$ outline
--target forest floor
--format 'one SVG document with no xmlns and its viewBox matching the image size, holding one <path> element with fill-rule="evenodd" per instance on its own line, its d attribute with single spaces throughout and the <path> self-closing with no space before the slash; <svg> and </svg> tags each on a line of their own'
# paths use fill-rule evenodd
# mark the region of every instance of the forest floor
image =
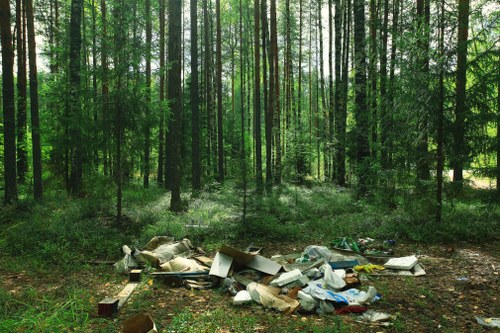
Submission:
<svg viewBox="0 0 500 333">
<path fill-rule="evenodd" d="M 384 220 L 382 212 L 371 207 L 354 203 L 346 193 L 320 189 L 295 191 L 287 188 L 277 195 L 284 206 L 276 207 L 276 197 L 269 202 L 261 202 L 265 212 L 260 215 L 253 209 L 249 209 L 249 220 L 262 230 L 262 235 L 253 229 L 245 230 L 252 237 L 245 237 L 229 226 L 240 208 L 231 204 L 230 196 L 223 191 L 190 201 L 189 213 L 174 215 L 165 212 L 169 196 L 160 193 L 136 195 L 130 191 L 128 217 L 138 225 L 117 237 L 112 229 L 101 230 L 92 221 L 111 224 L 106 213 L 95 214 L 96 206 L 53 200 L 44 212 L 12 213 L 17 219 L 7 219 L 8 212 L 1 219 L 6 226 L 0 235 L 0 332 L 118 332 L 123 320 L 143 310 L 152 316 L 160 332 L 441 332 L 482 332 L 488 330 L 476 323 L 475 316 L 500 317 L 499 287 L 500 247 L 498 241 L 498 211 L 496 204 L 487 203 L 467 209 L 483 217 L 474 221 L 464 211 L 460 213 L 476 223 L 476 232 L 484 228 L 483 222 L 490 227 L 489 239 L 486 232 L 467 235 L 443 225 L 444 230 L 457 233 L 440 241 L 425 242 L 411 239 L 412 231 L 397 233 L 388 225 L 395 217 Z M 370 276 L 367 285 L 374 285 L 383 298 L 369 308 L 394 315 L 391 327 L 382 327 L 357 322 L 357 316 L 303 314 L 285 315 L 265 309 L 259 305 L 234 306 L 230 295 L 218 289 L 198 291 L 181 288 L 171 288 L 146 278 L 117 316 L 111 319 L 97 317 L 97 304 L 102 298 L 118 293 L 127 282 L 127 278 L 116 273 L 112 266 L 84 264 L 85 259 L 118 259 L 121 244 L 140 246 L 154 234 L 168 234 L 178 237 L 188 236 L 196 246 L 202 246 L 212 257 L 222 243 L 245 249 L 251 241 L 256 246 L 263 246 L 263 256 L 301 252 L 308 244 L 328 245 L 331 240 L 339 236 L 389 237 L 398 240 L 394 250 L 398 256 L 419 254 L 428 275 L 419 277 Z M 201 234 L 197 231 L 190 233 L 181 227 L 187 223 L 205 223 L 209 220 L 226 222 L 208 228 Z M 326 216 L 316 222 L 304 221 L 298 226 L 291 226 L 292 204 L 305 213 L 294 221 L 308 219 L 309 214 Z M 20 235 L 15 230 L 26 223 L 32 223 L 32 229 Z M 425 238 L 430 231 L 416 229 L 412 235 Z M 55 222 L 41 221 L 44 232 L 38 231 L 36 221 L 44 217 Z M 399 229 L 405 218 L 401 211 L 397 217 Z M 274 226 L 270 216 L 278 216 L 281 222 Z M 314 203 L 318 206 L 308 212 L 306 207 Z M 337 205 L 327 199 L 332 193 Z M 456 202 L 454 210 L 460 210 L 460 204 Z M 458 218 L 450 212 L 449 218 Z M 463 239 L 452 241 L 459 235 Z"/>
</svg>

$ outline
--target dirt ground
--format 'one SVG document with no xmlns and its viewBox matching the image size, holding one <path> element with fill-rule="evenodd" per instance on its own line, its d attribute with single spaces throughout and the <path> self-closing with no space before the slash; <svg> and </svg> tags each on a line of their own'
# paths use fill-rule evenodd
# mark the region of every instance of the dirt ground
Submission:
<svg viewBox="0 0 500 333">
<path fill-rule="evenodd" d="M 398 256 L 418 254 L 427 272 L 425 277 L 370 276 L 367 285 L 374 285 L 383 298 L 369 308 L 394 315 L 391 327 L 384 327 L 356 322 L 356 315 L 341 316 L 337 315 L 321 316 L 314 314 L 296 314 L 288 316 L 266 309 L 256 304 L 238 307 L 231 305 L 231 296 L 219 290 L 194 291 L 183 288 L 170 288 L 146 278 L 144 284 L 137 290 L 115 319 L 95 320 L 91 325 L 93 332 L 110 331 L 106 321 L 111 321 L 117 330 L 124 319 L 140 311 L 145 311 L 153 317 L 161 332 L 357 332 L 473 332 L 492 331 L 477 324 L 474 316 L 499 317 L 499 246 L 495 244 L 480 247 L 468 244 L 434 246 L 399 244 L 394 248 Z M 21 274 L 13 274 L 0 269 L 2 287 L 12 293 L 20 293 L 27 284 L 41 293 L 63 296 L 64 283 L 77 283 L 90 292 L 91 318 L 96 318 L 97 302 L 102 298 L 117 293 L 127 281 L 124 277 L 115 275 L 111 266 L 95 266 L 66 276 L 58 281 L 55 275 L 48 275 L 44 278 L 35 278 Z M 305 246 L 271 245 L 264 245 L 264 256 L 301 252 Z"/>
</svg>

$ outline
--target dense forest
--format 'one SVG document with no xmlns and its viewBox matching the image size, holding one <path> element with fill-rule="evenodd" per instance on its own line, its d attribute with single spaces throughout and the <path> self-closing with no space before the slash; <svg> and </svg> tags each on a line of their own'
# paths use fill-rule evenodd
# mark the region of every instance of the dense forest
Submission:
<svg viewBox="0 0 500 333">
<path fill-rule="evenodd" d="M 163 288 L 147 276 L 123 311 L 112 320 L 96 317 L 97 301 L 123 287 L 123 277 L 106 264 L 121 259 L 120 246 L 128 243 L 135 253 L 155 235 L 186 239 L 210 261 L 224 243 L 239 249 L 263 248 L 262 256 L 297 254 L 311 244 L 330 246 L 352 242 L 380 244 L 379 250 L 400 256 L 417 254 L 429 275 L 420 278 L 372 276 L 368 265 L 362 284 L 374 282 L 383 298 L 376 306 L 393 315 L 387 332 L 480 331 L 479 324 L 494 325 L 498 292 L 500 201 L 500 4 L 494 0 L 142 0 L 0 0 L 1 73 L 0 120 L 0 278 L 0 332 L 117 332 L 122 318 L 149 309 L 160 327 L 175 332 L 369 332 L 383 330 L 336 316 L 285 316 L 255 307 L 243 308 L 230 306 L 224 293 Z"/>
<path fill-rule="evenodd" d="M 122 188 L 125 183 L 142 178 L 144 187 L 159 185 L 172 193 L 170 210 L 182 211 L 181 191 L 195 194 L 211 183 L 237 178 L 241 187 L 262 195 L 283 182 L 305 185 L 311 182 L 322 182 L 355 188 L 358 198 L 383 193 L 388 201 L 399 188 L 413 187 L 434 197 L 439 221 L 444 181 L 452 169 L 453 193 L 461 190 L 467 172 L 500 180 L 500 168 L 496 156 L 500 151 L 499 116 L 498 4 L 494 1 L 465 1 L 345 0 L 305 2 L 301 0 L 269 1 L 168 1 L 150 2 L 60 0 L 1 2 L 2 25 L 3 161 L 0 176 L 4 181 L 5 202 L 10 204 L 26 194 L 42 201 L 45 186 L 60 186 L 77 198 L 89 190 L 88 179 L 98 174 L 115 181 L 118 220 L 122 213 Z"/>
</svg>

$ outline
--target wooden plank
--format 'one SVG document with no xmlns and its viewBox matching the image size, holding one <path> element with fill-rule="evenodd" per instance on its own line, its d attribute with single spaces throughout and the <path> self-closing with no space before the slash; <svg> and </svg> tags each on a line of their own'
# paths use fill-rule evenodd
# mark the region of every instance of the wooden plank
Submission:
<svg viewBox="0 0 500 333">
<path fill-rule="evenodd" d="M 119 299 L 118 308 L 119 309 L 125 304 L 132 294 L 137 287 L 140 283 L 138 282 L 129 282 L 123 289 L 123 290 L 115 297 Z"/>
</svg>

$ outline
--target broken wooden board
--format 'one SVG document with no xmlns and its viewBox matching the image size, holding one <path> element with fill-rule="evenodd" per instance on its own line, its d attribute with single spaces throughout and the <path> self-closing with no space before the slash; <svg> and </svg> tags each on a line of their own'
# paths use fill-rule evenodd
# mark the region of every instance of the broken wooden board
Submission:
<svg viewBox="0 0 500 333">
<path fill-rule="evenodd" d="M 123 290 L 115 297 L 119 299 L 118 308 L 119 310 L 126 303 L 134 291 L 140 283 L 138 282 L 129 282 L 123 289 Z"/>
</svg>

